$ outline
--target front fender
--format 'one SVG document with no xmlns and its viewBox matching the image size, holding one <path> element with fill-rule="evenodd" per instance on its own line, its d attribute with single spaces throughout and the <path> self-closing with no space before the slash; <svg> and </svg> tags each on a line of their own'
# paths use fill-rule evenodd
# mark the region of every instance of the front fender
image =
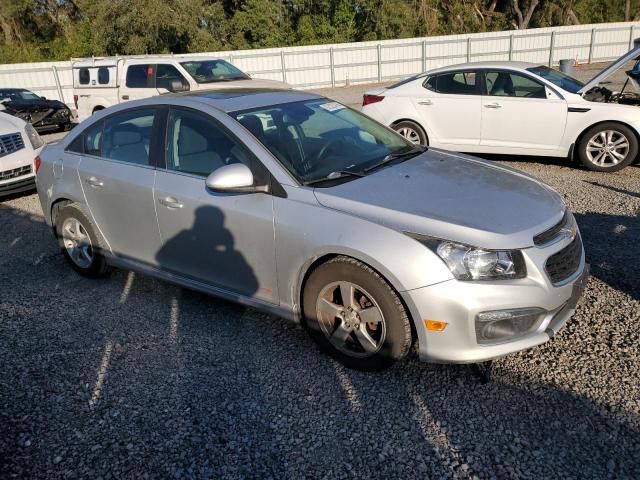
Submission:
<svg viewBox="0 0 640 480">
<path fill-rule="evenodd" d="M 310 267 L 320 258 L 325 256 L 342 255 L 352 257 L 365 263 L 380 273 L 396 291 L 401 292 L 435 284 L 451 279 L 451 273 L 441 260 L 426 247 L 403 233 L 379 224 L 309 202 L 298 202 L 289 198 L 274 198 L 276 253 L 278 287 L 281 306 L 299 313 L 302 283 Z"/>
</svg>

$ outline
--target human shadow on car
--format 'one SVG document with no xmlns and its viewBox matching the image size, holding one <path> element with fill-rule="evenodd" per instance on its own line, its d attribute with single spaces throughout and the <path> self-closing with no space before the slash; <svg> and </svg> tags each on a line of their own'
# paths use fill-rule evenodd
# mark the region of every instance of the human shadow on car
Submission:
<svg viewBox="0 0 640 480">
<path fill-rule="evenodd" d="M 235 248 L 235 240 L 232 234 L 225 226 L 225 217 L 223 212 L 218 208 L 211 206 L 200 206 L 195 212 L 193 226 L 189 229 L 182 230 L 172 238 L 166 240 L 156 255 L 156 259 L 161 269 L 213 286 L 218 287 L 246 296 L 252 296 L 258 291 L 259 283 L 252 267 L 247 262 L 241 252 Z M 267 256 L 273 253 L 265 252 Z M 182 212 L 176 211 L 177 216 Z"/>
</svg>

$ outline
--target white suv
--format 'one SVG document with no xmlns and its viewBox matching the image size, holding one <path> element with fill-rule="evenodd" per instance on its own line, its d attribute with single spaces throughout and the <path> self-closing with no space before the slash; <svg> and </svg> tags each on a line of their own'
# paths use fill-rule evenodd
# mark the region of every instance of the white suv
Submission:
<svg viewBox="0 0 640 480">
<path fill-rule="evenodd" d="M 286 84 L 278 81 L 262 79 L 254 79 L 223 59 L 200 56 L 196 57 L 164 56 L 144 57 L 117 57 L 82 59 L 72 61 L 74 89 L 74 99 L 79 121 L 86 119 L 97 111 L 125 101 L 144 98 L 170 92 L 207 89 L 234 88 L 291 88 Z"/>
<path fill-rule="evenodd" d="M 42 149 L 44 143 L 32 125 L 16 117 L 0 112 L 0 197 L 33 189 L 35 188 L 35 182 L 36 158 Z"/>
</svg>

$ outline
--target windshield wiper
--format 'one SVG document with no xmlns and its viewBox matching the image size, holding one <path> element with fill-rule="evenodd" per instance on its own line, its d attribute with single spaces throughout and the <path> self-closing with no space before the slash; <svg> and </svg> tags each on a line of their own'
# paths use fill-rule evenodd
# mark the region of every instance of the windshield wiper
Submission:
<svg viewBox="0 0 640 480">
<path fill-rule="evenodd" d="M 345 170 L 337 170 L 339 171 L 334 171 L 329 174 L 325 177 L 302 182 L 306 186 L 339 179 L 346 177 L 362 177 L 366 176 L 363 173 Z"/>
<path fill-rule="evenodd" d="M 370 166 L 364 169 L 363 168 L 363 172 L 369 172 L 385 165 L 392 161 L 403 158 L 407 159 L 424 152 L 428 149 L 426 146 L 417 145 L 392 153 L 391 153 L 384 157 L 381 161 Z"/>
</svg>

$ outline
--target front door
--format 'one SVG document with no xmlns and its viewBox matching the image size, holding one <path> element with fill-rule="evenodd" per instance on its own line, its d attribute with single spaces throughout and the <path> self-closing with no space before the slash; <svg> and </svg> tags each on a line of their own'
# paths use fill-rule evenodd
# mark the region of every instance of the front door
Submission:
<svg viewBox="0 0 640 480">
<path fill-rule="evenodd" d="M 160 241 L 153 198 L 153 186 L 156 173 L 150 152 L 150 145 L 154 144 L 153 135 L 157 109 L 147 107 L 113 115 L 98 123 L 84 133 L 82 158 L 77 168 L 87 204 L 95 222 L 115 255 L 153 265 Z"/>
<path fill-rule="evenodd" d="M 515 149 L 555 150 L 559 148 L 565 130 L 567 115 L 567 104 L 552 91 L 542 84 L 520 73 L 508 71 L 487 71 L 485 75 L 486 94 L 482 98 L 482 134 L 481 145 L 491 147 L 491 152 L 500 153 L 502 149 L 510 149 L 504 153 L 510 153 Z"/>
<path fill-rule="evenodd" d="M 481 102 L 479 76 L 474 70 L 465 71 L 448 72 L 429 77 L 423 85 L 424 95 L 416 97 L 414 101 L 416 109 L 420 115 L 422 123 L 428 131 L 430 144 L 447 148 L 453 148 L 463 150 L 465 146 L 479 145 L 480 139 L 481 117 Z"/>
<path fill-rule="evenodd" d="M 273 200 L 270 195 L 259 193 L 215 193 L 206 188 L 205 179 L 213 170 L 227 164 L 241 162 L 247 164 L 257 177 L 261 174 L 257 162 L 243 146 L 212 117 L 192 110 L 176 108 L 170 110 L 167 124 L 166 169 L 158 169 L 154 192 L 162 245 L 155 258 L 160 268 L 230 292 L 257 298 L 272 303 L 277 303 L 274 233 Z"/>
</svg>

